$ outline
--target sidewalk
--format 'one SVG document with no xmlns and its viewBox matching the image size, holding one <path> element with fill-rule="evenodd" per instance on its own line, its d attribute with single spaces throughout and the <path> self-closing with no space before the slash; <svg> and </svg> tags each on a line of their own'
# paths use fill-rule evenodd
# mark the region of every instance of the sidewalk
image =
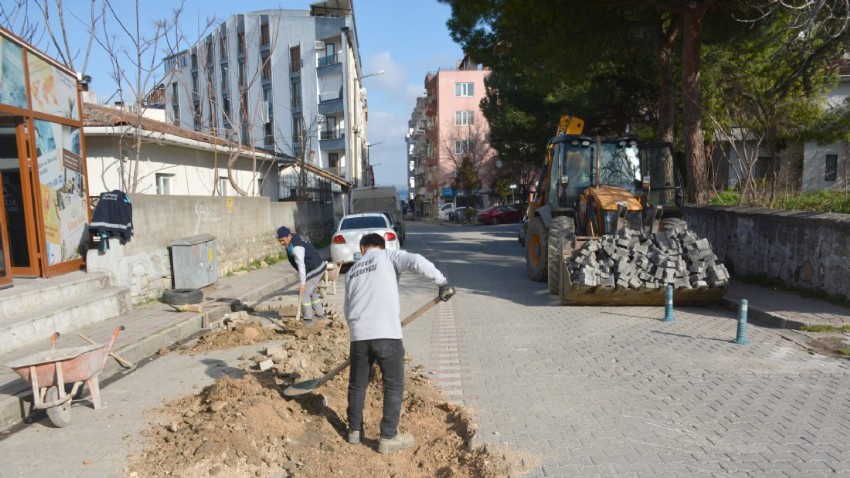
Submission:
<svg viewBox="0 0 850 478">
<path fill-rule="evenodd" d="M 850 325 L 850 308 L 843 307 L 819 300 L 803 298 L 794 294 L 763 287 L 732 281 L 729 289 L 721 303 L 724 308 L 735 311 L 739 309 L 740 299 L 746 299 L 748 303 L 748 321 L 771 327 L 794 329 L 819 325 L 839 326 Z"/>
<path fill-rule="evenodd" d="M 78 330 L 98 343 L 108 342 L 115 328 L 121 325 L 126 326 L 116 340 L 113 352 L 132 362 L 136 363 L 155 354 L 159 350 L 196 333 L 206 324 L 221 318 L 230 311 L 230 303 L 237 299 L 245 302 L 258 300 L 295 284 L 297 280 L 296 273 L 288 262 L 284 261 L 269 267 L 252 271 L 246 274 L 220 278 L 217 283 L 204 289 L 205 301 L 222 301 L 213 303 L 205 302 L 201 313 L 178 312 L 172 307 L 158 301 L 140 306 L 126 314 L 93 324 Z M 34 353 L 49 350 L 50 346 L 49 336 L 41 343 L 19 349 L 0 356 L 0 430 L 19 422 L 29 409 L 30 386 L 5 364 Z M 88 344 L 75 331 L 64 334 L 57 340 L 57 348 L 69 348 Z M 115 359 L 109 358 L 100 377 L 101 383 L 113 376 L 124 372 Z M 324 257 L 328 251 L 324 249 L 319 251 Z"/>
</svg>

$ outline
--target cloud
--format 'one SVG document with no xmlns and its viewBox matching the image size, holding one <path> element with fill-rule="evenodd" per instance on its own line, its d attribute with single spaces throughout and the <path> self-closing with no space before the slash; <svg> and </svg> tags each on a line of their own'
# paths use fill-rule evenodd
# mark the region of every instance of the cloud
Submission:
<svg viewBox="0 0 850 478">
<path fill-rule="evenodd" d="M 419 82 L 411 82 L 405 68 L 399 63 L 393 60 L 391 54 L 387 51 L 382 51 L 367 58 L 364 63 L 364 76 L 384 70 L 383 74 L 368 78 L 364 80 L 364 86 L 366 86 L 369 97 L 387 101 L 392 107 L 388 109 L 400 112 L 400 107 L 412 109 L 416 98 L 424 93 L 423 80 Z"/>
</svg>

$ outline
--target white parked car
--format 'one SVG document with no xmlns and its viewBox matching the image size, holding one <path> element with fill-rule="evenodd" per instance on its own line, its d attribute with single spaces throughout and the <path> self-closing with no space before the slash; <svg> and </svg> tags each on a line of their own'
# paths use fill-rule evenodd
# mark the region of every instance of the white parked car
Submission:
<svg viewBox="0 0 850 478">
<path fill-rule="evenodd" d="M 350 264 L 356 261 L 355 254 L 359 257 L 360 250 L 359 246 L 361 237 L 372 232 L 382 235 L 386 242 L 386 249 L 400 249 L 400 244 L 398 236 L 391 226 L 387 218 L 381 213 L 362 213 L 343 216 L 337 230 L 332 237 L 330 249 L 333 262 Z"/>
<path fill-rule="evenodd" d="M 438 211 L 438 217 L 437 215 L 438 220 L 449 220 L 449 214 L 454 211 L 456 207 L 454 203 L 446 203 L 441 206 Z"/>
</svg>

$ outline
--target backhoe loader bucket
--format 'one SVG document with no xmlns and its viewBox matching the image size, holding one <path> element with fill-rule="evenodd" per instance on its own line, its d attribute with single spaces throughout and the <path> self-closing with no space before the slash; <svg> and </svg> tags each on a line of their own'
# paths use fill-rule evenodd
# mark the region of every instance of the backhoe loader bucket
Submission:
<svg viewBox="0 0 850 478">
<path fill-rule="evenodd" d="M 562 259 L 560 263 L 560 300 L 562 305 L 599 306 L 665 306 L 665 287 L 652 284 L 648 287 L 636 288 L 592 286 L 585 286 L 572 281 L 567 266 L 568 260 L 575 255 L 586 242 L 579 239 L 564 245 Z M 729 286 L 717 287 L 684 288 L 674 289 L 673 306 L 706 306 L 717 305 L 727 290 Z"/>
</svg>

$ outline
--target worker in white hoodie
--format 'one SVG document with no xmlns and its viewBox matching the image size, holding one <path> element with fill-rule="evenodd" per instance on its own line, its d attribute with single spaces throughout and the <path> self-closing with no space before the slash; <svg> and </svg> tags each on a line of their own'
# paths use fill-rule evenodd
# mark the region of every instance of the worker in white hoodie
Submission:
<svg viewBox="0 0 850 478">
<path fill-rule="evenodd" d="M 429 261 L 420 255 L 400 250 L 386 250 L 384 238 L 378 234 L 373 233 L 362 236 L 360 243 L 361 258 L 347 272 L 344 310 L 350 333 L 350 369 L 347 416 L 348 422 L 348 443 L 359 444 L 363 434 L 363 408 L 372 365 L 377 362 L 383 376 L 383 415 L 380 425 L 380 439 L 378 452 L 389 453 L 411 447 L 416 441 L 410 433 L 397 433 L 404 388 L 404 352 L 400 314 L 400 303 L 398 289 L 398 280 L 401 273 L 407 271 L 416 272 L 434 281 L 439 287 L 439 297 L 446 302 L 454 295 L 454 290 L 440 271 Z"/>
</svg>

